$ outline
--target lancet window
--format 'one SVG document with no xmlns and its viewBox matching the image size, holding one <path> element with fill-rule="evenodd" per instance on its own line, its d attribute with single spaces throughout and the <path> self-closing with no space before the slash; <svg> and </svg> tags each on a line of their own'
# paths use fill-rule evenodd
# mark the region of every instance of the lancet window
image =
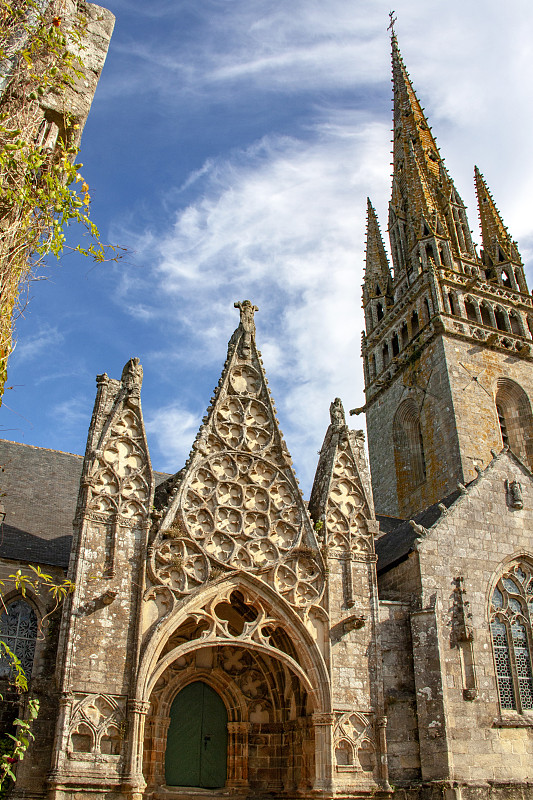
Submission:
<svg viewBox="0 0 533 800">
<path fill-rule="evenodd" d="M 501 709 L 522 711 L 533 710 L 533 679 L 531 653 L 532 649 L 532 638 L 531 615 L 533 611 L 533 569 L 524 562 L 514 563 L 499 579 L 493 592 L 490 611 L 490 620 L 495 668 Z"/>
<path fill-rule="evenodd" d="M 497 384 L 496 407 L 503 444 L 508 446 L 528 467 L 533 467 L 533 417 L 528 396 L 520 386 L 508 378 L 500 378 Z"/>
<path fill-rule="evenodd" d="M 27 677 L 31 677 L 38 627 L 37 617 L 32 607 L 22 599 L 18 599 L 10 603 L 0 617 L 0 635 L 3 641 L 20 660 L 22 669 Z M 0 658 L 0 678 L 10 678 L 12 674 L 12 662 L 8 656 L 4 655 Z"/>
<path fill-rule="evenodd" d="M 414 400 L 409 398 L 400 405 L 395 416 L 393 426 L 393 433 L 397 478 L 397 486 L 399 498 L 407 497 L 410 492 L 426 480 L 426 466 L 423 441 L 418 408 Z"/>
</svg>

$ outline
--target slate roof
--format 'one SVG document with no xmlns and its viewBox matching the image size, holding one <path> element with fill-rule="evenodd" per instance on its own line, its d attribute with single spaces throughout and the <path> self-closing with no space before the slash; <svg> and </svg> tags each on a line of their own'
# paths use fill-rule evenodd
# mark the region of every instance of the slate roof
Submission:
<svg viewBox="0 0 533 800">
<path fill-rule="evenodd" d="M 0 557 L 20 561 L 67 567 L 69 558 L 72 536 L 72 526 L 76 505 L 83 460 L 83 456 L 8 441 L 0 439 L 0 465 L 4 471 L 0 473 L 0 490 L 6 514 L 4 525 L 0 525 Z M 169 476 L 165 473 L 154 473 L 156 485 Z"/>
<path fill-rule="evenodd" d="M 408 520 L 398 520 L 399 525 L 392 527 L 394 518 L 376 514 L 381 529 L 385 528 L 387 532 L 375 541 L 375 549 L 378 557 L 377 566 L 378 575 L 385 572 L 406 558 L 409 553 L 413 550 L 417 535 Z M 439 506 L 444 505 L 447 509 L 457 500 L 461 493 L 459 488 L 446 497 L 414 516 L 414 521 L 425 528 L 431 528 L 443 514 Z"/>
</svg>

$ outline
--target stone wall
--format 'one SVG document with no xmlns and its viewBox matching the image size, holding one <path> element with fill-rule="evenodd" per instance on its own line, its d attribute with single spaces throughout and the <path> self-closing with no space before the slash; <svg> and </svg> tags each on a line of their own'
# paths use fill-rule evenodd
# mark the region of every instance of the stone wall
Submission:
<svg viewBox="0 0 533 800">
<path fill-rule="evenodd" d="M 383 665 L 383 678 L 385 702 L 385 711 L 387 718 L 387 746 L 390 784 L 394 786 L 407 784 L 420 779 L 420 759 L 418 733 L 410 624 L 410 605 L 397 601 L 380 601 L 380 634 Z"/>
<path fill-rule="evenodd" d="M 426 652 L 427 669 L 422 672 L 417 694 L 420 731 L 425 733 L 427 751 L 422 775 L 427 778 L 427 765 L 432 764 L 446 739 L 449 762 L 449 779 L 465 781 L 526 781 L 530 778 L 533 755 L 533 719 L 530 713 L 500 710 L 488 614 L 490 598 L 496 580 L 507 563 L 532 551 L 531 532 L 533 528 L 533 488 L 531 478 L 510 454 L 503 453 L 491 463 L 487 469 L 418 546 L 422 584 L 422 603 L 427 622 L 418 624 L 418 637 L 413 646 L 415 663 L 422 671 L 420 653 Z M 523 509 L 511 506 L 506 481 L 520 481 L 523 495 Z M 431 740 L 428 735 L 432 728 L 440 733 Z M 442 717 L 438 716 L 435 703 L 442 708 Z M 431 665 L 435 666 L 433 683 Z"/>
<path fill-rule="evenodd" d="M 453 405 L 461 454 L 463 483 L 474 479 L 477 475 L 476 466 L 483 468 L 492 460 L 491 448 L 499 452 L 502 446 L 502 439 L 495 402 L 498 380 L 502 376 L 517 383 L 529 397 L 533 397 L 533 372 L 531 362 L 511 353 L 506 353 L 459 339 L 444 339 L 445 356 L 449 371 Z"/>
<path fill-rule="evenodd" d="M 428 343 L 407 368 L 395 376 L 390 384 L 372 402 L 366 412 L 370 464 L 376 513 L 404 517 L 412 516 L 424 508 L 441 499 L 451 492 L 462 478 L 460 455 L 458 449 L 456 425 L 447 365 L 447 351 L 442 337 L 438 336 Z M 393 423 L 395 414 L 400 404 L 409 397 L 413 398 L 420 411 L 420 423 L 423 441 L 427 479 L 417 487 L 410 489 L 405 478 L 398 483 L 393 435 Z"/>
</svg>

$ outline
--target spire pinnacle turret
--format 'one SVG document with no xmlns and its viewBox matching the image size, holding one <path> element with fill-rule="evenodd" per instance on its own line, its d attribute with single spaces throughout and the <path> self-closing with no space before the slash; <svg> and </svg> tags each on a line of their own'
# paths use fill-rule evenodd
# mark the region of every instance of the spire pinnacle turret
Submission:
<svg viewBox="0 0 533 800">
<path fill-rule="evenodd" d="M 377 294 L 381 294 L 385 293 L 391 280 L 391 276 L 390 269 L 377 216 L 375 211 L 369 198 L 367 198 L 367 230 L 366 251 L 365 274 L 365 281 L 376 282 L 380 284 L 381 292 L 373 292 Z"/>
<path fill-rule="evenodd" d="M 516 245 L 505 226 L 482 174 L 476 165 L 475 170 L 475 182 L 481 228 L 483 249 L 485 254 L 492 262 L 505 261 L 516 263 L 521 263 L 521 258 Z"/>
</svg>

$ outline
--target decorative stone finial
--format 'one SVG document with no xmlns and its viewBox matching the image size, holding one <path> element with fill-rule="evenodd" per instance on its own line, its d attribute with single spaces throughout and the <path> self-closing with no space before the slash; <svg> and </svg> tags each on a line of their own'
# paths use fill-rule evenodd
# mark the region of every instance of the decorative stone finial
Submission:
<svg viewBox="0 0 533 800">
<path fill-rule="evenodd" d="M 521 509 L 523 508 L 523 504 L 522 489 L 521 485 L 517 480 L 509 481 L 507 479 L 505 484 L 508 494 L 510 506 L 514 508 Z"/>
<path fill-rule="evenodd" d="M 234 303 L 234 307 L 240 309 L 240 324 L 244 332 L 244 335 L 242 345 L 242 353 L 244 357 L 248 356 L 250 349 L 252 337 L 255 337 L 255 328 L 254 313 L 259 310 L 257 306 L 253 305 L 250 300 L 245 300 L 243 301 L 237 301 Z"/>
<path fill-rule="evenodd" d="M 255 330 L 254 313 L 259 310 L 257 306 L 253 305 L 250 300 L 245 300 L 243 301 L 238 301 L 234 303 L 234 307 L 240 309 L 240 322 L 245 331 L 255 335 Z"/>
<path fill-rule="evenodd" d="M 139 358 L 135 357 L 130 359 L 126 364 L 122 372 L 121 381 L 125 389 L 131 391 L 135 390 L 139 392 L 142 384 L 143 376 L 143 370 Z"/>
<path fill-rule="evenodd" d="M 331 423 L 334 431 L 339 432 L 345 425 L 346 427 L 345 414 L 342 402 L 340 398 L 335 398 L 333 402 L 330 405 L 330 413 Z"/>
</svg>

